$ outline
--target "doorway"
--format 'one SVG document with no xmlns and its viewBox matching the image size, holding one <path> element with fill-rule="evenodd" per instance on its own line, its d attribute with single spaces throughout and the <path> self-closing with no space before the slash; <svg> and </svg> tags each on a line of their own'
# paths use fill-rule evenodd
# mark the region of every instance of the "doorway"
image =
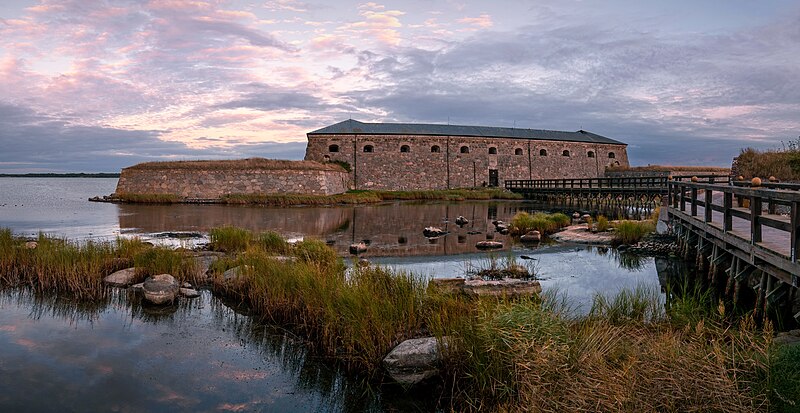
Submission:
<svg viewBox="0 0 800 413">
<path fill-rule="evenodd" d="M 489 186 L 491 187 L 495 187 L 499 186 L 499 181 L 498 170 L 494 169 L 490 169 L 489 172 Z"/>
</svg>

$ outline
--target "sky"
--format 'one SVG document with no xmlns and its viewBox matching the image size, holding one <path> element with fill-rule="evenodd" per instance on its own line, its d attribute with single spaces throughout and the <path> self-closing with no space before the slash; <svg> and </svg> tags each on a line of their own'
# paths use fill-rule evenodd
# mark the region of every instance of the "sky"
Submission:
<svg viewBox="0 0 800 413">
<path fill-rule="evenodd" d="M 451 0 L 365 1 L 291 0 L 1 0 L 0 5 L 0 173 L 51 172 L 112 172 L 143 161 L 261 157 L 302 160 L 308 132 L 341 121 L 443 123 L 576 131 L 582 129 L 628 143 L 631 164 L 706 165 L 727 166 L 743 147 L 773 149 L 800 136 L 800 3 L 795 0 L 528 0 L 467 1 Z"/>
</svg>

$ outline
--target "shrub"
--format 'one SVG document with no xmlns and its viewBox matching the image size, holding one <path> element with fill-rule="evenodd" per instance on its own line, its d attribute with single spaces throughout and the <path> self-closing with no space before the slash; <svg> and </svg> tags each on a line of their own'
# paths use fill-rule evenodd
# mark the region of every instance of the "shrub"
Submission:
<svg viewBox="0 0 800 413">
<path fill-rule="evenodd" d="M 597 218 L 597 231 L 602 232 L 606 232 L 609 228 L 609 223 L 608 219 L 604 216 L 600 214 Z"/>
</svg>

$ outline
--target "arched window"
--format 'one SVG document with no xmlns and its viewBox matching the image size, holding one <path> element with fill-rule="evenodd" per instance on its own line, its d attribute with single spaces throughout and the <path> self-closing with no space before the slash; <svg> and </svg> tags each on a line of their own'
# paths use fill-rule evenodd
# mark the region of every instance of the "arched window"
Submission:
<svg viewBox="0 0 800 413">
<path fill-rule="evenodd" d="M 523 155 L 523 149 L 519 148 L 516 148 L 514 153 L 516 154 L 514 155 Z"/>
<path fill-rule="evenodd" d="M 595 155 L 594 151 L 588 151 L 587 156 L 590 158 L 594 158 L 595 156 Z"/>
<path fill-rule="evenodd" d="M 562 156 L 564 156 L 569 157 L 570 155 L 570 154 L 569 150 L 565 150 L 562 152 Z"/>
<path fill-rule="evenodd" d="M 439 153 L 441 150 L 439 146 L 437 145 L 433 145 L 431 148 L 431 152 L 434 153 Z"/>
<path fill-rule="evenodd" d="M 339 146 L 334 144 L 332 145 L 330 145 L 328 149 L 331 153 L 339 152 Z"/>
<path fill-rule="evenodd" d="M 609 152 L 608 154 L 608 158 L 613 159 L 615 158 L 615 153 L 613 152 Z"/>
<path fill-rule="evenodd" d="M 367 153 L 371 153 L 374 152 L 374 148 L 373 145 L 365 145 L 363 148 L 363 152 Z"/>
<path fill-rule="evenodd" d="M 460 153 L 469 153 L 469 147 L 467 146 L 461 146 L 460 149 Z"/>
<path fill-rule="evenodd" d="M 539 151 L 539 155 L 542 156 L 547 156 L 547 151 L 546 149 L 542 149 Z"/>
<path fill-rule="evenodd" d="M 489 154 L 497 154 L 497 148 L 495 147 L 490 147 L 488 151 Z"/>
<path fill-rule="evenodd" d="M 402 145 L 399 152 L 406 153 L 410 152 L 410 147 L 407 145 Z"/>
</svg>

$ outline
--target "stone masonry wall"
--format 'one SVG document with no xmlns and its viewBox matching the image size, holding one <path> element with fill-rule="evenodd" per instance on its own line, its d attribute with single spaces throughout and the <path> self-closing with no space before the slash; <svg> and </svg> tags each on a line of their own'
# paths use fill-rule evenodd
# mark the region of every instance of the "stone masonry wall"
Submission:
<svg viewBox="0 0 800 413">
<path fill-rule="evenodd" d="M 224 195 L 233 194 L 298 193 L 301 194 L 328 195 L 346 192 L 349 179 L 347 172 L 326 170 L 266 169 L 219 170 L 173 169 L 143 169 L 127 168 L 122 170 L 116 190 L 116 194 L 130 193 L 137 194 L 172 194 L 183 198 L 216 199 Z"/>
<path fill-rule="evenodd" d="M 489 184 L 489 170 L 498 170 L 498 183 L 502 188 L 505 180 L 522 179 L 602 177 L 606 166 L 617 162 L 623 166 L 629 166 L 625 145 L 617 145 L 525 139 L 400 135 L 309 135 L 305 159 L 322 162 L 329 161 L 342 161 L 350 164 L 352 185 L 354 189 L 423 190 L 471 187 Z M 338 145 L 338 151 L 332 153 L 329 149 L 331 145 Z M 363 151 L 367 145 L 372 146 L 372 152 Z M 402 146 L 408 146 L 408 152 L 401 152 Z M 439 152 L 432 152 L 433 146 L 438 146 Z M 460 152 L 465 145 L 469 153 Z M 568 151 L 569 156 L 564 156 L 563 151 Z M 593 153 L 595 157 L 589 157 L 589 152 Z M 547 155 L 540 154 L 543 149 Z M 615 157 L 609 158 L 610 152 Z"/>
</svg>

